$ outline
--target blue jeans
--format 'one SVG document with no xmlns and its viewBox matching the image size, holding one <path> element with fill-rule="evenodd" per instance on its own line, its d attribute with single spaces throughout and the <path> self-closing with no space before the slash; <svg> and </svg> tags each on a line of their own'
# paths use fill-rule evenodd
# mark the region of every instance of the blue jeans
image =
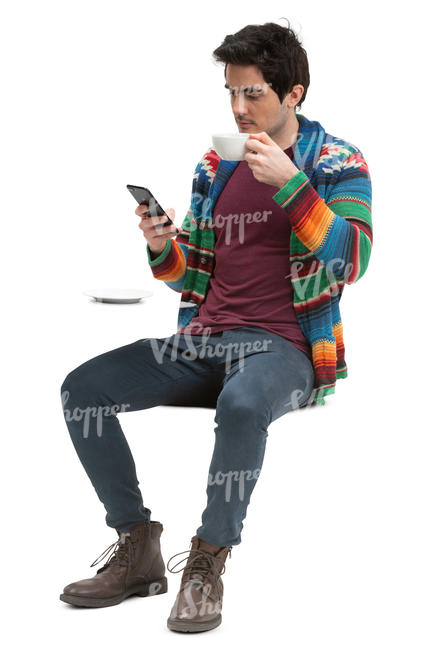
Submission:
<svg viewBox="0 0 423 650">
<path fill-rule="evenodd" d="M 66 424 L 78 456 L 106 512 L 106 524 L 120 532 L 128 530 L 137 523 L 150 520 L 151 511 L 144 505 L 133 457 L 117 417 L 117 413 L 147 409 L 160 405 L 196 406 L 216 409 L 215 443 L 207 484 L 207 505 L 202 514 L 202 524 L 196 531 L 197 536 L 213 545 L 230 546 L 239 544 L 247 507 L 262 466 L 269 424 L 287 412 L 306 405 L 313 389 L 314 369 L 308 356 L 284 338 L 257 327 L 243 327 L 214 334 L 190 336 L 176 333 L 166 338 L 145 338 L 96 356 L 71 371 L 61 385 L 61 398 Z"/>
</svg>

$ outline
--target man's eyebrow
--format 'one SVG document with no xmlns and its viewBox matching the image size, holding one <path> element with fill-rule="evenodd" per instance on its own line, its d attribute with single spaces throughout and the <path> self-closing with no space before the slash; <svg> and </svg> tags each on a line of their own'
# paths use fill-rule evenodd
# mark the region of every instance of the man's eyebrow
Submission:
<svg viewBox="0 0 423 650">
<path fill-rule="evenodd" d="M 245 91 L 250 92 L 252 91 L 258 93 L 264 92 L 262 88 L 257 88 L 257 84 L 252 84 L 254 85 L 246 86 L 242 86 L 244 90 Z M 237 86 L 233 87 L 225 83 L 224 88 L 233 90 L 238 87 Z"/>
</svg>

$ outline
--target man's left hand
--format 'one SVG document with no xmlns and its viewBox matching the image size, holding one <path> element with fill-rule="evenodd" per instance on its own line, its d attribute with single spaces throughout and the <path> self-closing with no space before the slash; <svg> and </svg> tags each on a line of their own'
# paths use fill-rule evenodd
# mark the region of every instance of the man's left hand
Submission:
<svg viewBox="0 0 423 650">
<path fill-rule="evenodd" d="M 249 150 L 244 157 L 253 173 L 254 177 L 259 181 L 276 187 L 280 189 L 296 174 L 300 171 L 286 154 L 270 137 L 266 132 L 254 133 L 246 140 L 245 145 Z"/>
</svg>

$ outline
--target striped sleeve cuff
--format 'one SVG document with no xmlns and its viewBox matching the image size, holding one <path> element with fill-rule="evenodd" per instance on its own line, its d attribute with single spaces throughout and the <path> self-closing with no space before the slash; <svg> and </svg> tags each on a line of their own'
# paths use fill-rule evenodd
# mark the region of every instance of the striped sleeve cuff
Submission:
<svg viewBox="0 0 423 650">
<path fill-rule="evenodd" d="M 178 244 L 172 239 L 168 239 L 164 248 L 160 255 L 152 259 L 150 250 L 147 243 L 147 247 L 146 245 L 148 262 L 155 278 L 165 281 L 173 282 L 176 281 L 184 274 L 186 265 L 184 253 Z"/>
<path fill-rule="evenodd" d="M 333 212 L 328 208 L 313 186 L 305 173 L 301 170 L 294 176 L 272 197 L 285 211 L 290 220 L 293 231 L 305 246 L 313 252 L 319 248 L 324 240 L 335 216 Z"/>
<path fill-rule="evenodd" d="M 282 208 L 286 209 L 289 205 L 309 182 L 309 178 L 304 171 L 300 170 L 272 197 Z"/>
<path fill-rule="evenodd" d="M 151 252 L 147 243 L 146 249 L 147 251 L 147 256 L 149 264 L 152 268 L 161 264 L 165 259 L 169 253 L 171 244 L 170 238 L 166 243 L 166 244 L 162 252 L 157 256 L 153 259 L 151 255 L 152 251 Z"/>
</svg>

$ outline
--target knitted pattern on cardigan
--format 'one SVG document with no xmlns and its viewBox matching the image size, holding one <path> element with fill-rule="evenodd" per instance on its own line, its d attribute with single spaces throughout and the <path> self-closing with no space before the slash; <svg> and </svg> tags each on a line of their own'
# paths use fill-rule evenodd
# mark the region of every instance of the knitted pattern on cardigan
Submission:
<svg viewBox="0 0 423 650">
<path fill-rule="evenodd" d="M 301 114 L 296 114 L 299 124 L 294 150 L 293 162 L 300 171 L 272 196 L 275 202 L 284 209 L 291 222 L 290 249 L 290 277 L 293 290 L 293 304 L 301 329 L 311 346 L 315 380 L 309 403 L 325 403 L 324 397 L 335 392 L 336 379 L 348 377 L 339 304 L 344 285 L 357 282 L 367 270 L 373 242 L 371 211 L 372 190 L 369 171 L 361 151 L 353 144 L 327 133 L 319 122 L 309 120 Z M 214 268 L 214 250 L 215 234 L 212 224 L 213 210 L 219 196 L 238 163 L 221 159 L 213 148 L 209 148 L 196 167 L 193 179 L 190 208 L 183 221 L 180 233 L 173 239 L 169 239 L 160 255 L 152 260 L 147 244 L 147 257 L 154 277 L 165 282 L 171 289 L 182 293 L 178 316 L 178 329 L 188 324 L 195 315 L 206 296 L 209 280 Z"/>
</svg>

